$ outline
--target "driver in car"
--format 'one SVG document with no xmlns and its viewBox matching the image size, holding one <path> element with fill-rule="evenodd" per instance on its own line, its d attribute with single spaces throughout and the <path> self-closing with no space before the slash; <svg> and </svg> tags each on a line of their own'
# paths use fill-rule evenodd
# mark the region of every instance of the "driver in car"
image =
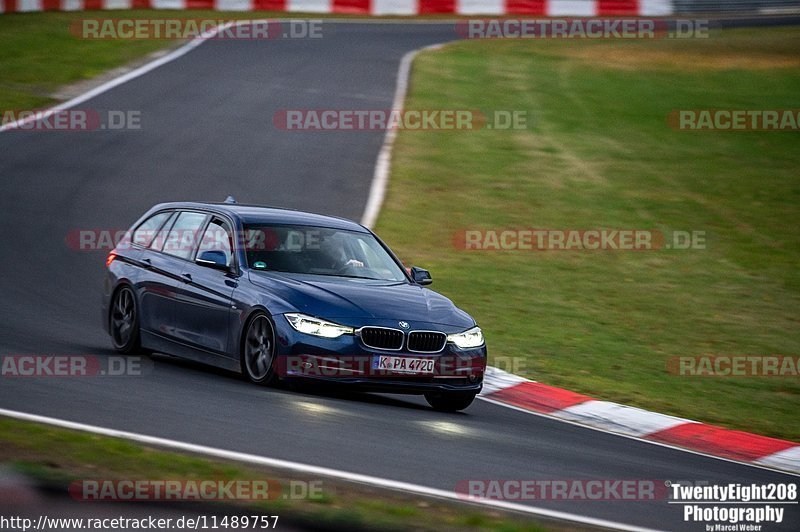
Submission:
<svg viewBox="0 0 800 532">
<path fill-rule="evenodd" d="M 331 259 L 333 267 L 333 269 L 337 270 L 349 267 L 363 268 L 365 266 L 363 262 L 354 258 L 348 258 L 345 256 L 343 248 L 336 242 L 336 238 L 327 237 L 329 238 L 321 238 L 320 245 L 320 251 Z"/>
</svg>

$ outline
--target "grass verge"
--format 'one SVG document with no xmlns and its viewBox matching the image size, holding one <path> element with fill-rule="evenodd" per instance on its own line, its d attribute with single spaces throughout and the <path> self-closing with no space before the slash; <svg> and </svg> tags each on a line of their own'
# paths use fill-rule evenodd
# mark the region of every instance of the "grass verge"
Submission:
<svg viewBox="0 0 800 532">
<path fill-rule="evenodd" d="M 518 371 L 536 380 L 610 400 L 771 436 L 800 440 L 796 407 L 800 398 L 800 378 L 683 378 L 666 372 L 670 356 L 800 354 L 800 254 L 796 223 L 800 216 L 800 135 L 796 132 L 684 132 L 668 128 L 666 117 L 674 109 L 776 109 L 800 107 L 800 30 L 793 28 L 727 30 L 709 39 L 642 41 L 569 41 L 497 40 L 460 42 L 417 56 L 406 107 L 424 109 L 526 110 L 529 124 L 525 130 L 401 131 L 396 142 L 388 195 L 377 229 L 407 263 L 431 268 L 437 288 L 474 315 L 486 333 L 492 360 L 502 366 L 513 356 Z M 466 229 L 501 229 L 521 227 L 560 229 L 604 228 L 706 231 L 706 249 L 635 252 L 613 251 L 463 251 L 453 246 L 454 233 Z"/>
</svg>

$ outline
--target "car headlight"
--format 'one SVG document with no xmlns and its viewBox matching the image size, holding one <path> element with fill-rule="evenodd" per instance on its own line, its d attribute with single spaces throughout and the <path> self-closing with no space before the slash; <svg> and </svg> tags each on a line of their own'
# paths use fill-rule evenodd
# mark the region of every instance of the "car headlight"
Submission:
<svg viewBox="0 0 800 532">
<path fill-rule="evenodd" d="M 463 349 L 481 347 L 484 343 L 483 333 L 479 327 L 475 327 L 461 333 L 447 335 L 447 341 L 453 343 L 458 347 Z"/>
<path fill-rule="evenodd" d="M 307 315 L 298 313 L 287 313 L 285 316 L 290 325 L 296 330 L 302 333 L 327 338 L 337 338 L 342 335 L 347 334 L 354 334 L 354 328 L 340 325 Z"/>
</svg>

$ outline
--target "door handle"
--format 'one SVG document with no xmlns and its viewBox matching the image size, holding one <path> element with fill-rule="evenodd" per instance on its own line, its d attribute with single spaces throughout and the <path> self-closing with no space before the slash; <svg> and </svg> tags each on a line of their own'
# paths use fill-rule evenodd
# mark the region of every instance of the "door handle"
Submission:
<svg viewBox="0 0 800 532">
<path fill-rule="evenodd" d="M 181 276 L 181 280 L 186 283 L 191 283 L 192 281 L 192 277 L 190 273 L 182 273 Z"/>
<path fill-rule="evenodd" d="M 145 259 L 141 259 L 141 264 L 142 262 L 143 267 L 148 269 L 152 268 L 152 266 L 151 259 L 147 258 L 143 258 Z"/>
</svg>

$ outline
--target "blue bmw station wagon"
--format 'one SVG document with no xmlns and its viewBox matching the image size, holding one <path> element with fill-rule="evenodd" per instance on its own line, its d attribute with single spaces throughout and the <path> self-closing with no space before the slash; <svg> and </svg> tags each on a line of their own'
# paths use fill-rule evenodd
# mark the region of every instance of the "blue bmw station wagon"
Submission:
<svg viewBox="0 0 800 532">
<path fill-rule="evenodd" d="M 261 384 L 290 379 L 342 384 L 365 391 L 422 394 L 436 410 L 455 411 L 468 407 L 481 389 L 488 355 L 483 335 L 473 318 L 445 297 L 425 287 L 432 282 L 429 272 L 417 267 L 406 269 L 392 251 L 368 228 L 345 219 L 290 210 L 236 204 L 231 198 L 224 203 L 165 203 L 154 206 L 136 222 L 107 258 L 102 310 L 103 322 L 116 350 L 126 353 L 158 351 L 242 373 L 250 381 Z"/>
</svg>

